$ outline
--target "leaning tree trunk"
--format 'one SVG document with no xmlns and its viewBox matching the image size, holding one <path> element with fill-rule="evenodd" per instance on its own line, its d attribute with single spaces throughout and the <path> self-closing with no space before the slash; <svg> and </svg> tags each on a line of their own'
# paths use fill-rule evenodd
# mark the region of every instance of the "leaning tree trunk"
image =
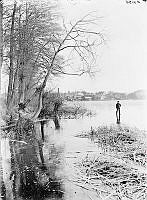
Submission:
<svg viewBox="0 0 147 200">
<path fill-rule="evenodd" d="M 33 114 L 31 118 L 31 120 L 33 120 L 37 119 L 37 118 L 41 111 L 42 107 L 42 98 L 43 90 L 41 89 L 39 93 L 38 104 L 36 109 Z"/>
<path fill-rule="evenodd" d="M 55 126 L 56 129 L 60 129 L 60 127 L 59 118 L 57 114 L 55 114 L 53 119 Z"/>
<path fill-rule="evenodd" d="M 24 99 L 25 99 L 24 95 L 25 87 L 25 83 L 23 71 L 24 67 L 23 65 L 20 65 L 20 69 L 21 68 L 19 72 L 19 85 L 18 92 L 19 96 L 18 94 L 19 98 L 19 101 L 18 99 L 19 103 L 24 103 Z"/>
<path fill-rule="evenodd" d="M 3 58 L 3 28 L 2 24 L 3 14 L 3 2 L 4 1 L 0 0 L 0 98 L 1 96 L 1 73 Z M 2 199 L 1 196 L 1 195 L 5 196 L 5 189 L 3 179 L 3 174 L 2 163 L 2 159 L 1 144 L 1 140 L 0 143 L 0 200 Z M 1 122 L 1 114 L 0 116 L 0 124 Z M 0 132 L 1 134 L 1 129 Z"/>
<path fill-rule="evenodd" d="M 12 101 L 12 96 L 13 82 L 14 76 L 13 78 L 14 74 L 14 69 L 13 65 L 14 59 L 14 25 L 15 17 L 16 7 L 16 3 L 14 3 L 14 6 L 12 16 L 11 28 L 10 37 L 10 61 L 9 76 L 9 82 L 8 86 L 7 101 L 7 106 L 9 110 L 10 104 Z"/>
<path fill-rule="evenodd" d="M 44 140 L 44 128 L 45 122 L 43 121 L 40 122 L 41 128 L 41 132 L 43 142 Z"/>
<path fill-rule="evenodd" d="M 53 119 L 55 126 L 55 128 L 58 129 L 60 128 L 59 118 L 58 113 L 59 104 L 57 103 L 55 103 L 53 114 L 54 112 L 54 116 Z"/>
<path fill-rule="evenodd" d="M 2 24 L 3 12 L 3 4 L 2 0 L 0 0 L 0 92 L 1 90 L 1 73 L 3 58 L 3 28 Z"/>
<path fill-rule="evenodd" d="M 17 92 L 18 84 L 18 73 L 19 69 L 17 68 L 19 68 L 18 61 L 17 62 L 17 66 L 15 70 L 14 77 L 13 85 L 12 92 L 12 105 L 14 105 L 18 104 L 18 90 Z"/>
</svg>

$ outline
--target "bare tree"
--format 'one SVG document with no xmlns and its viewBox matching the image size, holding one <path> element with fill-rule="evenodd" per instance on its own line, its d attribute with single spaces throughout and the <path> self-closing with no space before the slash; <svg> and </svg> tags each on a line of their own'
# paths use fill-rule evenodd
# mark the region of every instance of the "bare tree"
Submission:
<svg viewBox="0 0 147 200">
<path fill-rule="evenodd" d="M 91 73 L 92 65 L 96 59 L 95 48 L 102 44 L 103 44 L 104 40 L 102 33 L 89 30 L 88 29 L 87 27 L 94 21 L 92 20 L 90 15 L 88 15 L 79 20 L 74 24 L 70 24 L 70 28 L 69 29 L 64 25 L 64 30 L 62 35 L 57 35 L 59 34 L 52 33 L 51 37 L 55 39 L 51 41 L 51 49 L 52 47 L 54 53 L 53 54 L 50 60 L 45 77 L 40 87 L 39 93 L 39 97 L 38 106 L 32 118 L 33 120 L 37 117 L 40 112 L 42 104 L 42 94 L 48 80 L 48 79 L 52 74 L 55 71 L 61 74 L 73 75 L 77 75 L 81 76 L 85 73 Z M 69 72 L 65 70 L 64 66 L 58 66 L 58 69 L 56 63 L 56 58 L 66 50 L 70 51 L 70 53 L 74 54 L 75 52 L 77 57 L 78 56 L 81 60 L 83 64 L 81 68 L 79 70 L 74 73 Z"/>
<path fill-rule="evenodd" d="M 3 11 L 3 2 L 4 1 L 0 0 L 0 98 L 1 96 L 1 73 L 3 58 L 3 29 L 2 25 Z M 0 185 L 4 184 L 3 183 L 3 173 L 2 164 L 2 160 L 1 145 L 1 140 L 0 143 Z M 2 194 L 2 187 L 0 187 L 0 194 Z M 0 122 L 1 120 L 1 115 L 0 117 Z M 0 199 L 2 199 L 1 196 Z"/>
<path fill-rule="evenodd" d="M 35 120 L 38 116 L 42 107 L 42 96 L 48 80 L 53 79 L 58 75 L 74 75 L 81 76 L 86 73 L 91 74 L 95 63 L 96 63 L 96 53 L 99 46 L 104 43 L 104 38 L 101 32 L 93 31 L 91 29 L 91 24 L 95 23 L 96 19 L 89 14 L 76 22 L 75 23 L 65 24 L 64 19 L 62 27 L 58 25 L 54 15 L 52 6 L 42 7 L 28 1 L 29 2 L 19 5 L 19 6 L 15 3 L 8 9 L 6 18 L 4 39 L 5 43 L 5 50 L 6 58 L 5 60 L 8 64 L 9 79 L 8 96 L 7 100 L 13 104 L 11 106 L 13 110 L 13 105 L 21 104 L 22 108 L 24 108 L 32 102 L 34 102 L 34 111 L 30 119 Z M 72 68 L 68 61 L 74 57 L 79 60 Z M 37 104 L 33 99 L 38 99 Z M 72 57 L 66 57 L 67 54 Z"/>
<path fill-rule="evenodd" d="M 10 57 L 9 55 L 10 59 L 9 74 L 8 92 L 7 95 L 7 106 L 9 109 L 10 103 L 12 100 L 12 90 L 13 86 L 14 74 L 14 60 L 13 62 L 14 56 L 13 57 L 14 51 L 14 25 L 15 19 L 16 7 L 16 3 L 15 1 L 13 9 L 11 26 L 10 37 Z"/>
<path fill-rule="evenodd" d="M 3 27 L 2 23 L 3 15 L 3 2 L 4 1 L 0 0 L 0 92 L 1 90 L 1 73 L 3 58 Z"/>
<path fill-rule="evenodd" d="M 28 101 L 35 89 L 40 83 L 45 74 L 45 71 L 47 67 L 48 62 L 42 59 L 43 55 L 45 56 L 47 50 L 49 51 L 47 55 L 52 54 L 48 46 L 46 50 L 44 47 L 44 43 L 49 44 L 48 40 L 49 40 L 51 32 L 55 32 L 59 30 L 58 26 L 51 17 L 50 11 L 51 7 L 41 8 L 36 5 L 32 4 L 28 1 L 28 3 L 22 4 L 18 6 L 15 1 L 14 5 L 6 6 L 5 14 L 5 22 L 4 28 L 5 32 L 4 36 L 5 46 L 5 63 L 8 67 L 7 70 L 9 75 L 9 79 L 7 99 L 7 106 L 12 108 L 14 104 L 23 103 Z"/>
</svg>

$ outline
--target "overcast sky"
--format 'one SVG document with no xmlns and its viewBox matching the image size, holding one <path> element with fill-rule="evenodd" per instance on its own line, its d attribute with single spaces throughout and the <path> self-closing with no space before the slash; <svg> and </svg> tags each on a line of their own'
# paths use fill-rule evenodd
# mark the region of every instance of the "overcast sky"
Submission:
<svg viewBox="0 0 147 200">
<path fill-rule="evenodd" d="M 67 23 L 71 21 L 73 22 L 82 17 L 88 13 L 94 11 L 98 17 L 103 17 L 100 21 L 97 29 L 103 31 L 107 37 L 107 43 L 100 52 L 98 51 L 99 57 L 97 63 L 97 67 L 101 71 L 94 76 L 96 77 L 92 79 L 88 76 L 79 77 L 71 76 L 62 77 L 57 80 L 52 84 L 49 83 L 49 87 L 59 87 L 61 91 L 67 91 L 84 90 L 93 92 L 102 90 L 109 91 L 131 92 L 140 89 L 147 89 L 147 44 L 147 2 L 140 0 L 141 4 L 127 4 L 125 0 L 51 0 L 57 2 L 59 10 L 65 19 Z M 3 75 L 4 87 L 6 84 L 5 74 Z M 5 91 L 5 87 L 1 88 Z"/>
<path fill-rule="evenodd" d="M 102 90 L 128 92 L 147 88 L 147 83 L 146 79 L 147 73 L 147 18 L 147 3 L 140 1 L 140 4 L 126 4 L 126 0 L 60 0 L 60 7 L 62 14 L 67 21 L 73 21 L 79 18 L 92 11 L 96 11 L 96 15 L 103 18 L 100 23 L 100 28 L 104 31 L 107 36 L 107 44 L 103 49 L 103 51 L 100 55 L 98 62 L 98 69 L 102 70 L 94 76 L 96 77 L 92 79 L 87 76 L 79 77 L 65 77 L 60 79 L 56 82 L 56 86 L 60 88 L 61 91 L 85 90 L 90 91 L 98 91 Z"/>
</svg>

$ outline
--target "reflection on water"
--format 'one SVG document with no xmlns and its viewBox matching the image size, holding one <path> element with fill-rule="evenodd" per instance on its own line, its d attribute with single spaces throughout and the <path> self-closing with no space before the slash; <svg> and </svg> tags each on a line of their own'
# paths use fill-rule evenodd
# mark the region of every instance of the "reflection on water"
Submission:
<svg viewBox="0 0 147 200">
<path fill-rule="evenodd" d="M 137 127 L 138 128 L 143 129 L 147 129 L 147 100 L 122 100 L 121 102 L 120 100 L 121 106 L 121 114 L 120 119 L 121 117 L 121 123 L 124 124 Z M 84 102 L 80 102 L 82 105 L 91 110 L 97 113 L 95 117 L 90 119 L 91 126 L 97 126 L 103 124 L 107 125 L 108 124 L 112 124 L 116 123 L 116 106 L 115 108 L 116 101 L 114 100 L 110 100 L 112 101 L 97 101 L 89 102 L 91 101 Z M 89 124 L 89 120 L 88 119 L 84 119 L 85 126 L 88 122 Z"/>
<path fill-rule="evenodd" d="M 62 199 L 63 193 L 61 186 L 61 181 L 57 178 L 55 174 L 56 170 L 56 165 L 46 165 L 44 158 L 43 147 L 44 145 L 42 141 L 30 136 L 29 139 L 27 137 L 27 145 L 25 140 L 25 138 L 23 142 L 11 141 L 7 139 L 2 139 L 1 141 L 2 157 L 3 179 L 1 182 L 1 198 L 9 200 L 14 199 L 18 200 L 25 199 L 25 200 L 30 199 L 34 200 L 53 199 Z M 48 155 L 54 163 L 54 151 L 56 151 L 56 155 L 58 158 L 57 150 L 55 149 L 52 151 L 50 151 L 50 155 Z M 60 148 L 60 153 L 62 153 L 61 150 Z"/>
<path fill-rule="evenodd" d="M 115 114 L 115 101 L 109 102 L 86 102 L 85 106 L 89 109 L 96 111 L 96 116 L 69 120 L 61 120 L 61 129 L 55 131 L 53 121 L 45 125 L 45 135 L 44 142 L 37 136 L 28 136 L 24 138 L 21 138 L 21 141 L 11 141 L 6 138 L 1 140 L 1 155 L 0 169 L 2 173 L 0 177 L 1 187 L 1 200 L 50 200 L 58 200 L 62 199 L 67 200 L 81 200 L 98 199 L 97 194 L 86 190 L 76 180 L 80 174 L 78 170 L 75 166 L 77 162 L 89 154 L 97 156 L 100 152 L 100 150 L 90 139 L 74 137 L 83 131 L 86 131 L 93 127 L 103 124 L 107 124 L 116 123 Z M 122 103 L 121 116 L 121 122 L 127 124 L 134 125 L 139 128 L 144 129 L 145 127 L 145 119 L 141 118 L 145 113 L 143 104 L 139 101 L 123 101 Z"/>
</svg>

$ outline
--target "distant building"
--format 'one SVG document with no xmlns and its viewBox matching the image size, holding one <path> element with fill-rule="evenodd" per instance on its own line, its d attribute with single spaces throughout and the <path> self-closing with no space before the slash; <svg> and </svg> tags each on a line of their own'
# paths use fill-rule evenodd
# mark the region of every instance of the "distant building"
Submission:
<svg viewBox="0 0 147 200">
<path fill-rule="evenodd" d="M 92 96 L 86 96 L 84 97 L 86 101 L 87 99 L 88 101 L 92 100 Z"/>
</svg>

